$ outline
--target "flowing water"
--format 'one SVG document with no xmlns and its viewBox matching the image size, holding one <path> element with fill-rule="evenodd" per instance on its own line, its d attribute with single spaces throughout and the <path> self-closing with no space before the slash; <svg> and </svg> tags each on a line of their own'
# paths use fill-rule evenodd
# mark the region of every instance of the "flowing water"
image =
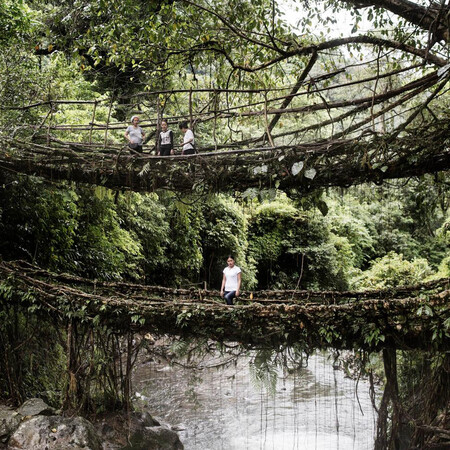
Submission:
<svg viewBox="0 0 450 450">
<path fill-rule="evenodd" d="M 370 399 L 368 381 L 345 378 L 343 370 L 333 369 L 333 360 L 328 353 L 317 353 L 309 358 L 307 367 L 288 371 L 279 370 L 274 373 L 278 381 L 272 390 L 269 383 L 257 383 L 247 357 L 238 358 L 236 364 L 223 368 L 208 368 L 198 371 L 151 361 L 141 365 L 137 371 L 134 383 L 137 398 L 147 411 L 175 427 L 186 450 L 285 450 L 290 449 L 313 450 L 368 450 L 373 448 L 376 425 L 376 414 Z"/>
</svg>

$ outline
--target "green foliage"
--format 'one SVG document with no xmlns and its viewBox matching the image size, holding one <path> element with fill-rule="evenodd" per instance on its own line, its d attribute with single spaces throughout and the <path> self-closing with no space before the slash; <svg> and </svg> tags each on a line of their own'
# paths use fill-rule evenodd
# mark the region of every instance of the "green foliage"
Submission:
<svg viewBox="0 0 450 450">
<path fill-rule="evenodd" d="M 331 241 L 339 254 L 337 263 L 344 276 L 356 287 L 362 279 L 370 279 L 372 275 L 359 275 L 361 270 L 367 270 L 375 259 L 382 258 L 390 253 L 402 254 L 404 259 L 408 261 L 426 259 L 430 267 L 437 267 L 448 252 L 448 243 L 446 237 L 446 224 L 445 219 L 448 209 L 448 203 L 444 198 L 445 186 L 440 179 L 436 180 L 426 176 L 424 179 L 387 190 L 383 187 L 371 189 L 363 186 L 353 189 L 339 197 L 334 193 L 329 193 L 326 198 L 330 211 L 325 218 L 331 233 Z M 424 192 L 430 192 L 430 196 L 424 201 Z M 428 206 L 420 205 L 423 200 Z M 430 268 L 425 271 L 429 275 Z"/>
<path fill-rule="evenodd" d="M 437 276 L 450 277 L 448 173 L 381 187 L 364 187 L 338 198 L 334 195 L 301 197 L 302 210 L 272 189 L 269 203 L 256 187 L 243 194 L 250 202 L 246 209 L 226 196 L 181 199 L 172 194 L 114 194 L 106 190 L 63 185 L 56 188 L 31 177 L 26 179 L 5 175 L 6 169 L 0 172 L 0 255 L 6 259 L 22 258 L 52 270 L 108 280 L 136 280 L 171 286 L 218 286 L 227 254 L 232 253 L 243 270 L 243 288 L 317 288 L 386 288 L 423 281 L 438 267 Z M 343 8 L 350 11 L 351 34 L 358 34 L 365 17 L 379 29 L 370 35 L 390 39 L 424 49 L 429 29 L 412 31 L 404 19 L 396 20 L 384 8 L 354 8 L 354 3 L 334 0 L 309 4 L 295 31 L 281 21 L 277 2 L 230 0 L 188 2 L 127 0 L 58 0 L 40 1 L 4 0 L 0 5 L 0 130 L 4 137 L 30 138 L 41 143 L 49 138 L 82 142 L 104 142 L 103 131 L 55 130 L 52 125 L 106 122 L 109 112 L 107 103 L 99 103 L 93 119 L 91 106 L 52 104 L 59 99 L 102 100 L 101 93 L 125 94 L 125 98 L 113 102 L 112 118 L 122 122 L 134 110 L 142 111 L 144 119 L 156 117 L 156 97 L 127 98 L 133 92 L 176 87 L 207 87 L 292 88 L 310 57 L 294 51 L 327 41 Z M 0 358 L 0 394 L 18 401 L 53 389 L 49 400 L 59 403 L 69 348 L 64 348 L 67 337 L 55 318 L 47 316 L 30 292 L 21 292 L 8 280 L 0 283 L 0 343 L 5 357 Z M 80 325 L 73 335 L 76 364 L 70 361 L 78 385 L 73 394 L 81 405 L 97 395 L 104 405 L 115 403 L 121 390 L 116 363 L 122 349 L 117 337 L 101 327 L 99 316 L 88 318 L 87 305 L 75 310 L 61 302 L 61 311 Z M 193 111 L 206 114 L 197 124 L 196 136 L 204 146 L 260 137 L 266 127 L 262 95 L 204 93 L 191 99 Z M 343 49 L 335 48 L 319 56 L 309 88 L 292 100 L 291 109 L 340 101 L 336 91 L 326 91 L 332 80 L 326 76 L 345 67 L 345 73 L 335 77 L 337 84 L 404 67 L 405 60 L 423 56 L 391 51 L 363 69 L 351 67 L 370 53 L 368 48 L 356 43 Z M 285 115 L 278 124 L 276 143 L 290 145 L 332 136 L 353 123 L 354 118 L 339 120 L 333 108 L 311 115 L 300 113 Z M 258 352 L 251 365 L 254 382 L 276 389 L 277 357 L 268 350 Z M 188 114 L 188 100 L 159 95 L 162 113 L 179 117 Z M 214 109 L 234 108 L 245 103 L 258 115 L 244 117 L 237 108 L 217 128 L 211 119 Z M 420 120 L 449 116 L 448 93 L 420 114 Z M 363 86 L 375 96 L 405 84 L 392 76 L 385 80 L 377 76 L 377 83 Z M 382 345 L 386 336 L 371 322 L 363 330 L 368 345 Z M 385 113 L 374 134 L 392 129 L 403 113 L 399 106 L 392 115 Z M 179 324 L 191 324 L 203 314 L 201 308 L 178 315 Z M 330 327 L 319 329 L 320 338 L 329 343 L 340 336 L 340 330 Z M 423 369 L 412 364 L 401 385 L 422 376 Z M 123 143 L 123 129 L 108 130 L 107 143 Z M 442 328 L 434 330 L 433 340 L 448 339 L 449 319 Z M 145 318 L 132 311 L 125 319 L 140 324 Z M 354 86 L 341 90 L 342 100 L 354 97 Z M 330 113 L 333 125 L 313 128 Z M 417 313 L 431 316 L 434 310 L 425 303 Z M 300 123 L 311 129 L 292 138 Z M 436 41 L 430 55 L 446 50 Z M 20 108 L 36 102 L 46 103 L 35 109 Z M 378 105 L 371 105 L 372 120 L 379 113 Z M 277 108 L 283 101 L 279 98 L 267 106 Z M 416 79 L 417 71 L 412 75 L 401 74 L 407 80 Z M 181 343 L 173 351 L 188 353 Z"/>
<path fill-rule="evenodd" d="M 139 258 L 139 273 L 143 274 L 147 282 L 152 283 L 161 279 L 157 274 L 161 266 L 168 264 L 166 250 L 170 243 L 170 232 L 166 209 L 162 205 L 155 194 L 143 194 L 127 193 L 119 196 L 116 206 L 121 228 L 128 230 L 130 237 L 135 244 L 139 243 L 139 254 L 143 256 Z"/>
<path fill-rule="evenodd" d="M 334 248 L 336 252 L 335 265 L 336 270 L 340 277 L 341 277 L 345 280 L 351 279 L 358 271 L 356 261 L 355 254 L 353 250 L 354 248 L 347 237 L 341 236 L 337 236 L 330 232 L 330 243 Z"/>
<path fill-rule="evenodd" d="M 332 326 L 328 326 L 330 327 L 321 327 L 318 329 L 318 333 L 325 342 L 330 343 L 341 338 L 341 334 L 337 328 L 338 327 Z"/>
<path fill-rule="evenodd" d="M 273 38 L 267 34 L 267 17 L 273 17 L 270 24 L 271 31 L 281 39 L 293 40 L 280 16 L 278 5 L 268 0 L 253 2 L 241 2 L 217 1 L 212 5 L 202 2 L 197 7 L 187 3 L 171 2 L 147 2 L 127 0 L 115 1 L 62 0 L 44 2 L 33 1 L 27 2 L 41 19 L 35 30 L 36 42 L 40 49 L 56 48 L 77 61 L 87 78 L 97 80 L 102 89 L 128 93 L 141 88 L 141 83 L 148 89 L 159 87 L 170 88 L 171 82 L 197 81 L 195 73 L 203 73 L 213 64 L 217 84 L 235 82 L 229 79 L 229 65 L 224 54 L 243 65 L 256 65 L 266 58 L 273 58 L 278 53 L 271 49 Z M 272 77 L 284 74 L 280 67 L 275 66 L 266 73 L 245 75 L 240 81 L 250 86 L 263 82 L 272 82 Z M 245 40 L 246 45 L 241 45 L 241 35 L 250 37 Z M 225 26 L 220 17 L 225 17 L 231 26 Z M 240 37 L 235 33 L 236 28 L 242 30 Z M 201 21 L 202 27 L 191 26 Z M 192 78 L 189 72 L 195 72 Z"/>
<path fill-rule="evenodd" d="M 450 211 L 449 209 L 449 213 L 446 218 L 442 224 L 442 226 L 436 231 L 436 235 L 439 240 L 445 245 L 448 247 L 450 243 Z"/>
<path fill-rule="evenodd" d="M 391 252 L 386 255 L 373 261 L 370 269 L 364 272 L 353 281 L 356 288 L 363 288 L 378 289 L 394 287 L 405 285 L 410 285 L 422 282 L 433 273 L 428 264 L 427 260 L 422 258 L 416 258 L 411 261 L 404 259 L 403 255 Z"/>
<path fill-rule="evenodd" d="M 378 326 L 374 323 L 368 323 L 363 333 L 365 342 L 369 345 L 373 346 L 373 348 L 377 347 L 378 346 L 383 342 L 385 341 L 385 336 L 382 329 L 377 327 Z"/>
<path fill-rule="evenodd" d="M 368 205 L 360 202 L 351 195 L 346 195 L 343 197 L 326 199 L 329 206 L 330 212 L 326 217 L 326 221 L 328 225 L 330 232 L 335 236 L 334 240 L 336 244 L 342 248 L 341 252 L 338 246 L 339 260 L 348 261 L 343 267 L 347 273 L 349 265 L 359 268 L 363 267 L 374 253 L 374 245 L 376 241 L 376 236 L 374 232 L 373 218 L 370 213 Z"/>
<path fill-rule="evenodd" d="M 23 0 L 3 0 L 0 3 L 0 48 L 13 45 L 26 33 L 28 32 L 31 24 L 31 20 L 30 13 Z"/>
<path fill-rule="evenodd" d="M 46 189 L 41 181 L 31 178 L 25 178 L 18 182 L 11 182 L 0 190 L 0 196 L 2 208 L 0 212 L 0 231 L 4 239 L 1 249 L 3 257 L 10 259 L 17 259 L 21 258 L 33 260 L 46 267 L 59 270 L 67 268 L 70 264 L 67 258 L 67 254 L 74 245 L 74 238 L 78 224 L 76 218 L 78 211 L 76 203 L 77 195 L 72 191 L 52 189 Z"/>
<path fill-rule="evenodd" d="M 435 248 L 436 266 L 441 265 L 437 276 L 446 276 L 447 225 L 440 220 L 434 226 L 442 226 L 420 244 L 410 236 L 411 219 L 404 217 L 401 201 L 392 202 L 389 217 L 404 229 L 402 242 L 392 238 L 401 234 L 383 220 L 385 207 L 377 201 L 358 200 L 349 193 L 340 199 L 326 197 L 329 213 L 324 217 L 311 211 L 300 212 L 292 201 L 283 196 L 259 204 L 254 198 L 244 208 L 225 195 L 205 197 L 199 202 L 190 199 L 178 200 L 171 194 L 129 194 L 116 195 L 103 188 L 92 189 L 52 188 L 31 177 L 18 181 L 5 176 L 0 193 L 0 231 L 5 238 L 1 247 L 2 256 L 7 259 L 23 258 L 55 271 L 66 271 L 93 278 L 143 280 L 151 284 L 176 285 L 202 284 L 205 280 L 210 287 L 218 287 L 227 255 L 233 253 L 243 272 L 243 288 L 265 287 L 296 288 L 300 277 L 300 288 L 344 288 L 349 282 L 356 286 L 382 286 L 400 282 L 403 275 L 409 281 L 431 275 L 430 267 L 420 256 L 426 249 Z M 384 249 L 390 232 L 389 245 L 398 256 L 405 247 L 408 251 L 400 260 L 389 261 Z M 392 267 L 384 272 L 378 268 L 385 263 L 408 267 L 401 269 Z M 380 258 L 375 266 L 369 266 L 374 257 Z M 414 270 L 409 267 L 409 261 L 414 261 Z M 372 267 L 365 275 L 360 271 Z M 396 279 L 382 282 L 383 277 Z M 400 272 L 395 278 L 391 272 Z"/>
<path fill-rule="evenodd" d="M 40 98 L 42 91 L 46 91 L 43 85 L 43 78 L 39 72 L 38 58 L 30 56 L 19 46 L 17 47 L 12 47 L 0 52 L 0 99 L 3 107 L 0 111 L 0 123 L 3 133 L 8 136 L 13 136 L 18 133 L 25 137 L 31 133 L 24 127 L 18 128 L 17 123 L 21 123 L 26 122 L 30 124 L 38 123 L 39 117 L 39 110 L 25 110 L 23 111 L 15 109 L 8 110 L 7 107 L 18 108 L 26 103 L 35 101 Z"/>
<path fill-rule="evenodd" d="M 139 278 L 142 273 L 139 266 L 142 256 L 140 243 L 135 241 L 131 233 L 126 229 L 121 227 L 120 220 L 114 204 L 114 199 L 111 192 L 106 191 L 106 196 L 102 192 L 95 194 L 89 189 L 79 191 L 78 203 L 80 211 L 78 223 L 77 239 L 74 244 L 73 251 L 74 263 L 82 275 L 92 278 L 108 279 L 133 278 Z"/>
<path fill-rule="evenodd" d="M 25 45 L 11 46 L 5 51 L 0 52 L 0 99 L 3 107 L 0 111 L 0 124 L 1 132 L 8 137 L 17 137 L 23 139 L 32 137 L 36 141 L 47 142 L 46 132 L 50 132 L 51 137 L 62 140 L 71 141 L 88 141 L 89 132 L 76 132 L 70 129 L 60 130 L 47 130 L 48 125 L 54 126 L 62 124 L 85 124 L 92 120 L 92 105 L 72 104 L 60 105 L 45 103 L 53 100 L 57 101 L 62 99 L 85 100 L 98 98 L 99 94 L 95 92 L 95 86 L 83 78 L 74 62 L 66 59 L 62 54 L 56 53 L 44 58 L 29 53 L 29 49 Z M 99 104 L 96 113 L 96 120 L 106 120 L 106 106 Z M 94 131 L 92 139 L 100 141 L 104 138 L 104 132 Z M 38 107 L 19 109 L 30 104 L 42 104 Z M 108 136 L 114 136 L 113 132 Z"/>
<path fill-rule="evenodd" d="M 98 316 L 91 317 L 87 301 L 81 308 L 61 296 L 58 301 L 57 310 L 42 306 L 42 299 L 35 296 L 33 292 L 24 291 L 14 278 L 14 276 L 0 282 L 0 343 L 2 350 L 0 361 L 0 398 L 5 398 L 17 405 L 32 397 L 40 397 L 56 408 L 63 408 L 80 413 L 100 412 L 123 406 L 129 397 L 126 387 L 131 374 L 126 367 L 128 358 L 120 358 L 123 353 L 130 352 L 131 361 L 135 360 L 142 343 L 132 346 L 115 332 L 111 332 L 105 324 L 98 321 Z"/>
<path fill-rule="evenodd" d="M 410 351 L 397 352 L 397 377 L 399 389 L 399 396 L 405 409 L 410 417 L 415 417 L 415 420 L 426 422 L 431 418 L 435 420 L 444 415 L 448 408 L 450 394 L 448 388 L 449 375 L 448 374 L 448 365 L 449 361 L 448 354 L 445 353 Z"/>
<path fill-rule="evenodd" d="M 301 288 L 336 288 L 346 281 L 340 277 L 336 263 L 337 254 L 336 249 L 329 241 L 329 236 L 323 218 L 305 213 L 300 213 L 289 200 L 281 198 L 273 202 L 265 203 L 258 207 L 249 220 L 249 249 L 250 253 L 257 263 L 259 287 L 292 288 L 298 287 L 298 281 L 301 276 Z"/>
<path fill-rule="evenodd" d="M 0 397 L 9 399 L 16 404 L 19 404 L 28 398 L 39 396 L 54 406 L 59 407 L 63 385 L 63 379 L 61 375 L 65 369 L 64 350 L 58 337 L 54 319 L 48 317 L 46 312 L 40 312 L 38 303 L 34 304 L 34 298 L 31 293 L 18 290 L 14 284 L 14 280 L 3 280 L 0 284 L 0 346 L 2 350 L 2 355 L 0 359 Z M 32 306 L 22 306 L 20 302 L 25 302 Z"/>
<path fill-rule="evenodd" d="M 366 193 L 369 197 L 366 201 L 371 215 L 374 229 L 372 233 L 375 237 L 374 248 L 374 256 L 381 256 L 391 251 L 402 254 L 409 259 L 420 257 L 427 258 L 432 265 L 437 266 L 445 251 L 445 243 L 435 238 L 436 234 L 445 219 L 449 204 L 443 199 L 448 196 L 448 191 L 445 187 L 445 180 L 435 180 L 429 176 L 422 179 L 402 186 L 398 181 L 391 189 L 380 188 L 370 193 Z"/>
<path fill-rule="evenodd" d="M 443 258 L 438 268 L 438 271 L 436 275 L 436 278 L 449 278 L 450 276 L 450 256 L 446 256 L 448 257 Z"/>
<path fill-rule="evenodd" d="M 156 282 L 165 285 L 174 285 L 187 287 L 193 281 L 196 285 L 199 278 L 197 278 L 203 263 L 203 259 L 200 234 L 201 230 L 202 217 L 200 205 L 196 203 L 188 204 L 189 198 L 182 201 L 176 200 L 174 196 L 170 194 L 160 198 L 166 209 L 166 218 L 169 229 L 167 236 L 167 246 L 165 250 L 165 256 L 164 260 L 152 278 Z"/>
<path fill-rule="evenodd" d="M 278 376 L 278 365 L 275 358 L 276 356 L 275 352 L 271 350 L 258 350 L 256 353 L 250 364 L 250 374 L 253 384 L 257 386 L 266 388 L 270 393 L 275 394 Z"/>
<path fill-rule="evenodd" d="M 6 239 L 1 248 L 3 257 L 9 259 L 26 259 L 55 271 L 67 271 L 88 277 L 106 279 L 118 279 L 123 277 L 136 278 L 142 274 L 138 264 L 142 259 L 140 243 L 134 240 L 130 232 L 120 226 L 120 221 L 111 196 L 98 197 L 92 189 L 80 189 L 76 192 L 68 188 L 64 189 L 46 188 L 41 181 L 26 177 L 23 181 L 10 183 L 0 190 L 2 209 L 0 213 L 0 230 Z"/>
<path fill-rule="evenodd" d="M 222 280 L 222 271 L 225 266 L 228 255 L 234 255 L 237 265 L 242 269 L 242 289 L 252 289 L 256 283 L 256 277 L 254 263 L 252 259 L 248 257 L 247 229 L 248 225 L 244 212 L 238 204 L 228 197 L 221 195 L 208 198 L 202 205 L 202 213 L 203 217 L 201 234 L 202 246 L 204 260 L 202 273 L 205 279 L 211 287 L 219 288 Z"/>
</svg>

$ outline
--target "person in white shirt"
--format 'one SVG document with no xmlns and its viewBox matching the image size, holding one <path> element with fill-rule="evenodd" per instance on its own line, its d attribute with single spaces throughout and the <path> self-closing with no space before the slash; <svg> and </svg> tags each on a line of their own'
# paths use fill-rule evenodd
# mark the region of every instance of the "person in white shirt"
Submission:
<svg viewBox="0 0 450 450">
<path fill-rule="evenodd" d="M 233 298 L 238 297 L 240 293 L 241 279 L 241 269 L 235 265 L 235 261 L 234 257 L 230 255 L 227 259 L 227 267 L 223 271 L 223 277 L 220 295 L 225 298 L 228 305 L 233 305 Z"/>
<path fill-rule="evenodd" d="M 138 125 L 140 120 L 138 116 L 132 116 L 131 121 L 132 125 L 128 126 L 125 132 L 125 137 L 129 142 L 128 146 L 133 150 L 138 152 L 142 152 L 143 150 L 142 146 L 145 138 L 145 134 L 142 128 Z"/>
<path fill-rule="evenodd" d="M 183 147 L 182 151 L 182 155 L 196 154 L 195 147 L 195 140 L 193 132 L 188 127 L 188 125 L 186 121 L 184 121 L 179 124 L 179 128 L 184 134 L 182 145 Z"/>
</svg>

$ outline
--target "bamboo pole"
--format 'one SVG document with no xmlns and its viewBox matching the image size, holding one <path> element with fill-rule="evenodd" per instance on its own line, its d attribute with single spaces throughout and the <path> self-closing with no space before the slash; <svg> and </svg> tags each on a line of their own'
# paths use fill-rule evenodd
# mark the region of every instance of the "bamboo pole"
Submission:
<svg viewBox="0 0 450 450">
<path fill-rule="evenodd" d="M 267 111 L 267 93 L 264 93 L 264 115 L 266 131 L 267 136 L 270 143 L 272 147 L 275 147 L 271 135 L 270 131 L 269 126 Z"/>
<path fill-rule="evenodd" d="M 214 147 L 216 151 L 218 147 L 217 142 L 216 132 L 217 122 L 217 109 L 219 102 L 219 93 L 215 91 L 214 94 L 214 124 L 213 133 Z"/>
<path fill-rule="evenodd" d="M 193 129 L 193 119 L 192 102 L 192 87 L 189 92 L 189 124 L 191 129 Z"/>
<path fill-rule="evenodd" d="M 111 98 L 111 102 L 110 103 L 108 115 L 105 131 L 104 144 L 104 148 L 106 148 L 107 143 L 108 131 L 109 127 L 110 119 L 112 108 L 113 102 L 113 98 Z"/>
<path fill-rule="evenodd" d="M 157 155 L 161 154 L 160 153 L 160 138 L 159 140 L 160 135 L 161 119 L 162 121 L 160 98 L 158 94 L 157 99 L 157 115 L 156 134 L 156 147 Z"/>
<path fill-rule="evenodd" d="M 92 142 L 92 138 L 93 128 L 95 121 L 96 110 L 97 104 L 97 100 L 94 104 L 93 112 L 92 117 L 90 130 L 89 135 L 89 144 L 93 143 Z"/>
<path fill-rule="evenodd" d="M 53 117 L 53 106 L 51 102 L 50 103 L 50 110 L 49 112 L 50 116 L 47 129 L 47 139 L 46 141 L 48 147 L 50 144 L 50 134 L 51 124 Z"/>
<path fill-rule="evenodd" d="M 45 122 L 48 118 L 51 113 L 51 109 L 50 109 L 45 117 L 41 122 L 37 128 L 35 130 L 31 137 L 34 138 L 34 137 L 38 131 L 42 128 Z"/>
</svg>

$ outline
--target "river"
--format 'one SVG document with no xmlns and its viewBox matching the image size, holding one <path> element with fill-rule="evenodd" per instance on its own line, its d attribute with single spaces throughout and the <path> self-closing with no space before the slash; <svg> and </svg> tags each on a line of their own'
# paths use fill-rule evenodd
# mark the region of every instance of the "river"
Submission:
<svg viewBox="0 0 450 450">
<path fill-rule="evenodd" d="M 236 362 L 226 367 L 216 368 L 205 368 L 197 371 L 167 364 L 156 359 L 139 365 L 134 382 L 134 387 L 141 406 L 153 415 L 174 426 L 177 430 L 186 450 L 289 450 L 293 449 L 310 450 L 368 450 L 373 448 L 376 425 L 376 413 L 370 400 L 369 383 L 363 379 L 358 381 L 345 377 L 344 371 L 333 368 L 333 360 L 330 353 L 318 352 L 309 358 L 307 366 L 291 370 L 275 369 L 276 386 L 273 390 L 268 383 L 255 382 L 254 370 L 250 368 L 250 357 L 239 357 Z M 207 366 L 218 362 L 209 360 Z"/>
</svg>

